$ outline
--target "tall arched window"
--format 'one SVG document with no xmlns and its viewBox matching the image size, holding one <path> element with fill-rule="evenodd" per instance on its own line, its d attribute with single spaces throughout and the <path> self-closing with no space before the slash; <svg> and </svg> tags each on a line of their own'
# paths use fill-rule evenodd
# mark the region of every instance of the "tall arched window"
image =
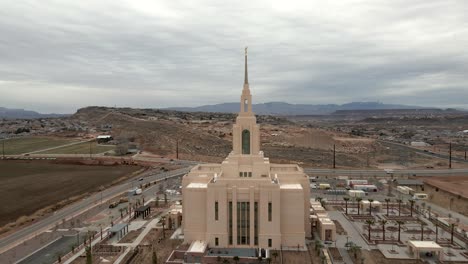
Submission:
<svg viewBox="0 0 468 264">
<path fill-rule="evenodd" d="M 243 130 L 242 133 L 242 154 L 250 154 L 250 131 L 248 130 Z"/>
<path fill-rule="evenodd" d="M 244 112 L 248 112 L 248 100 L 246 99 L 244 99 Z"/>
</svg>

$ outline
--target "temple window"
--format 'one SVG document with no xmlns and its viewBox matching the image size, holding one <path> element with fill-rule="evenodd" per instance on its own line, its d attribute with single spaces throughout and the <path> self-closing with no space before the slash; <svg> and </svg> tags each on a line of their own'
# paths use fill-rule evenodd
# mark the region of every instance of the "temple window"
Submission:
<svg viewBox="0 0 468 264">
<path fill-rule="evenodd" d="M 250 131 L 248 130 L 243 130 L 242 133 L 242 154 L 250 154 Z"/>
</svg>

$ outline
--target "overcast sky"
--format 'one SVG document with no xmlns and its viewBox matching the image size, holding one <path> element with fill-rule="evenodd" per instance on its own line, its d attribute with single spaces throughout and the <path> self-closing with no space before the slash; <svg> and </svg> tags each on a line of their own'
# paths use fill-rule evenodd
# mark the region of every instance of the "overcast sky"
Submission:
<svg viewBox="0 0 468 264">
<path fill-rule="evenodd" d="M 244 46 L 249 46 L 249 79 L 254 103 L 274 101 L 320 104 L 371 101 L 427 106 L 468 108 L 468 0 L 432 0 L 306 1 L 219 1 L 149 1 L 44 0 L 38 1 L 0 0 L 0 107 L 33 109 L 42 112 L 73 113 L 78 108 L 91 105 L 145 107 L 193 106 L 235 101 L 239 100 L 243 79 Z"/>
</svg>

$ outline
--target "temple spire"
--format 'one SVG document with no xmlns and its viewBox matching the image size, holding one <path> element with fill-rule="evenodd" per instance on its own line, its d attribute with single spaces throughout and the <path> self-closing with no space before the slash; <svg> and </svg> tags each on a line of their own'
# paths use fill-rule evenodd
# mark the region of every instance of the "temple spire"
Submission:
<svg viewBox="0 0 468 264">
<path fill-rule="evenodd" d="M 247 51 L 248 47 L 245 47 L 245 69 L 244 84 L 248 84 L 248 73 L 247 58 Z"/>
</svg>

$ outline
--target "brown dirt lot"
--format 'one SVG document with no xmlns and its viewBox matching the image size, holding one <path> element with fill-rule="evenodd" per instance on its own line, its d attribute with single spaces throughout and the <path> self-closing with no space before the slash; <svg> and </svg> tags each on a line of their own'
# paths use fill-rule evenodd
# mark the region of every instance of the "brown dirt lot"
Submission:
<svg viewBox="0 0 468 264">
<path fill-rule="evenodd" d="M 53 205 L 67 199 L 90 192 L 97 191 L 99 187 L 108 185 L 115 181 L 136 171 L 141 168 L 134 166 L 95 166 L 64 164 L 55 164 L 50 161 L 0 161 L 0 199 L 2 202 L 0 205 L 0 226 L 13 221 L 22 216 L 30 215 L 42 208 Z"/>
<path fill-rule="evenodd" d="M 453 193 L 457 195 L 461 195 L 463 197 L 468 198 L 468 176 L 443 176 L 441 177 L 423 177 L 424 182 L 425 182 L 434 186 L 436 186 L 446 191 Z"/>
</svg>

